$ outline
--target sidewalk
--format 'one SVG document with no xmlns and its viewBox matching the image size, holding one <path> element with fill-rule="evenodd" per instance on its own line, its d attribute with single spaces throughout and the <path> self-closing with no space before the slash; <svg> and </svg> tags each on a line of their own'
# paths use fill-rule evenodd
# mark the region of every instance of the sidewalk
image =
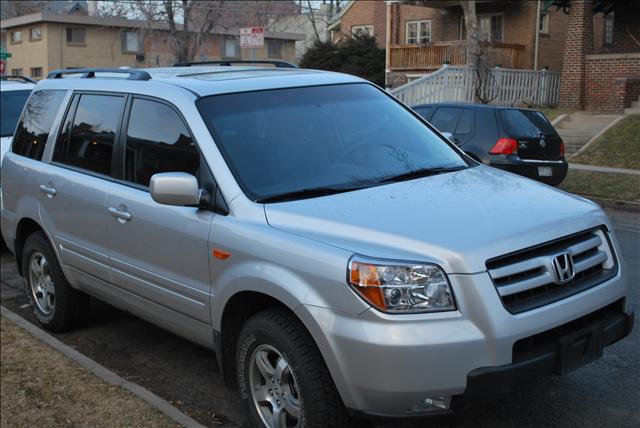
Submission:
<svg viewBox="0 0 640 428">
<path fill-rule="evenodd" d="M 612 173 L 629 174 L 636 175 L 640 175 L 640 170 L 632 169 L 615 168 L 581 164 L 569 163 L 569 168 L 571 169 L 589 171 L 595 172 Z"/>
<path fill-rule="evenodd" d="M 65 427 L 71 426 L 96 427 L 146 426 L 161 427 L 178 427 L 181 426 L 138 397 L 118 386 L 109 384 L 61 353 L 47 345 L 2 315 L 0 320 L 1 366 L 1 427 L 27 427 L 32 426 Z"/>
</svg>

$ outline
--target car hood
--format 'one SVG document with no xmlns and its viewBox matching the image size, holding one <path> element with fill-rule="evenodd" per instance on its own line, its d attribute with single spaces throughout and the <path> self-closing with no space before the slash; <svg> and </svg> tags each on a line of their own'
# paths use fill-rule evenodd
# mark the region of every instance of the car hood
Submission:
<svg viewBox="0 0 640 428">
<path fill-rule="evenodd" d="M 360 254 L 375 257 L 438 263 L 448 273 L 478 273 L 486 270 L 485 260 L 603 224 L 609 225 L 607 217 L 597 205 L 585 199 L 528 179 L 485 166 L 481 165 L 465 170 L 329 196 L 283 203 L 265 204 L 266 221 L 273 227 Z"/>
</svg>

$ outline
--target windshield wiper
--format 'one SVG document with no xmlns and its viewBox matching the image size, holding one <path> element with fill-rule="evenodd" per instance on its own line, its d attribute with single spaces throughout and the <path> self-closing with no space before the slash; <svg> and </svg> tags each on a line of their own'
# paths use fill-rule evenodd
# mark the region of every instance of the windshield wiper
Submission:
<svg viewBox="0 0 640 428">
<path fill-rule="evenodd" d="M 260 203 L 281 202 L 302 199 L 331 195 L 365 188 L 366 186 L 355 186 L 351 187 L 326 187 L 308 188 L 265 197 L 254 201 Z"/>
<path fill-rule="evenodd" d="M 453 167 L 446 167 L 424 168 L 408 172 L 393 176 L 387 177 L 382 179 L 377 182 L 379 184 L 384 183 L 388 183 L 397 182 L 414 179 L 426 177 L 443 173 L 462 170 L 468 168 L 468 166 L 457 166 Z"/>
</svg>

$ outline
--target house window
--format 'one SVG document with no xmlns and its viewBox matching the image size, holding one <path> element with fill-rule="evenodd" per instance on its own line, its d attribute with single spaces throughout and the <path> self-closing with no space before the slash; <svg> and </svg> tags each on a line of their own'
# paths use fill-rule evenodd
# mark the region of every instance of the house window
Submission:
<svg viewBox="0 0 640 428">
<path fill-rule="evenodd" d="M 31 28 L 30 33 L 30 41 L 38 41 L 42 39 L 42 31 L 41 27 L 34 27 L 36 28 Z"/>
<path fill-rule="evenodd" d="M 283 41 L 279 39 L 269 39 L 267 44 L 268 50 L 268 54 L 269 58 L 282 58 L 283 56 Z"/>
<path fill-rule="evenodd" d="M 372 25 L 357 25 L 351 27 L 351 31 L 353 35 L 355 35 L 374 36 L 374 26 Z"/>
<path fill-rule="evenodd" d="M 406 23 L 406 44 L 423 44 L 431 42 L 431 20 L 424 20 L 422 21 L 410 21 Z"/>
<path fill-rule="evenodd" d="M 10 36 L 11 43 L 21 43 L 22 41 L 22 32 L 20 31 L 13 31 L 15 32 L 11 32 L 11 38 Z"/>
<path fill-rule="evenodd" d="M 477 19 L 478 21 L 478 33 L 480 40 L 494 42 L 502 42 L 503 38 L 503 15 L 499 14 L 493 15 L 478 15 Z M 466 27 L 464 17 L 461 17 L 460 26 L 460 40 L 466 40 Z"/>
<path fill-rule="evenodd" d="M 226 58 L 239 58 L 239 51 L 238 40 L 235 38 L 227 38 L 223 40 L 222 51 L 222 56 Z"/>
<path fill-rule="evenodd" d="M 547 12 L 541 12 L 540 16 L 539 27 L 539 32 L 543 34 L 548 34 L 549 32 L 549 13 Z"/>
<path fill-rule="evenodd" d="M 611 14 L 605 18 L 604 23 L 604 44 L 609 45 L 613 43 L 614 29 L 614 16 Z"/>
<path fill-rule="evenodd" d="M 138 32 L 128 31 L 124 31 L 122 34 L 122 52 L 127 53 L 138 53 L 142 51 L 142 48 L 140 40 L 140 35 Z"/>
<path fill-rule="evenodd" d="M 32 67 L 31 70 L 31 77 L 36 78 L 42 78 L 43 74 L 43 68 L 41 67 Z"/>
<path fill-rule="evenodd" d="M 84 45 L 85 41 L 86 29 L 81 27 L 68 27 L 66 30 L 66 34 L 67 44 L 71 44 Z"/>
<path fill-rule="evenodd" d="M 23 74 L 23 69 L 21 68 L 14 68 L 16 69 L 12 69 L 12 76 L 22 76 Z"/>
</svg>

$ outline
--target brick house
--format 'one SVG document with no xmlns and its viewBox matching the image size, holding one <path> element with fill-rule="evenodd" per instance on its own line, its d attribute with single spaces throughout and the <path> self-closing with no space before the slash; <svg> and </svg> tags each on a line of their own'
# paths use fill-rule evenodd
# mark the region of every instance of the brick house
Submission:
<svg viewBox="0 0 640 428">
<path fill-rule="evenodd" d="M 332 41 L 336 42 L 349 35 L 361 32 L 375 37 L 379 48 L 386 48 L 387 16 L 387 7 L 385 1 L 371 0 L 352 0 L 345 4 L 345 5 L 337 15 L 333 17 L 327 26 Z"/>
<path fill-rule="evenodd" d="M 2 44 L 11 55 L 6 65 L 7 74 L 18 74 L 40 79 L 54 69 L 92 67 L 117 67 L 121 66 L 142 67 L 169 66 L 176 61 L 168 34 L 168 25 L 141 21 L 105 18 L 83 14 L 58 14 L 45 11 L 2 20 L 0 27 L 2 31 Z M 252 59 L 250 49 L 239 49 L 238 31 L 224 29 L 207 34 L 194 60 L 235 59 Z M 288 61 L 295 61 L 295 42 L 306 38 L 303 34 L 267 31 L 265 35 L 265 47 L 255 49 L 255 59 L 270 59 Z"/>
<path fill-rule="evenodd" d="M 388 3 L 390 20 L 390 39 L 388 44 L 387 69 L 388 86 L 395 87 L 434 71 L 446 63 L 457 65 L 465 65 L 466 30 L 463 11 L 458 1 L 425 1 L 418 4 L 414 2 L 393 1 Z M 476 11 L 480 35 L 484 43 L 482 48 L 489 66 L 499 65 L 506 68 L 527 69 L 547 69 L 560 71 L 562 63 L 562 55 L 568 16 L 555 8 L 543 10 L 544 1 L 527 1 L 486 0 L 477 2 Z M 596 23 L 599 28 L 603 25 Z"/>
<path fill-rule="evenodd" d="M 554 0 L 548 2 L 550 6 L 555 6 L 567 11 L 569 19 L 563 58 L 560 94 L 560 104 L 566 108 L 620 112 L 640 98 L 640 2 L 608 0 Z M 594 21 L 604 21 L 606 25 L 601 29 L 594 25 Z M 604 31 L 604 39 L 599 33 Z"/>
</svg>

